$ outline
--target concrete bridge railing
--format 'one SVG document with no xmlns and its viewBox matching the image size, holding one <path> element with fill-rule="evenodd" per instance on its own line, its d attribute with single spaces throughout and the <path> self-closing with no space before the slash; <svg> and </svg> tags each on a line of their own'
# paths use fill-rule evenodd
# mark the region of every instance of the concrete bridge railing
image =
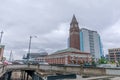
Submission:
<svg viewBox="0 0 120 80">
<path fill-rule="evenodd" d="M 6 66 L 7 70 L 14 69 L 24 69 L 28 68 L 28 65 L 8 65 Z"/>
<path fill-rule="evenodd" d="M 86 67 L 83 68 L 79 66 L 51 66 L 45 65 L 41 65 L 40 64 L 39 69 L 48 70 L 55 71 L 64 72 L 68 72 L 73 73 L 80 74 L 84 75 L 82 74 L 87 75 L 105 75 L 103 76 L 107 75 L 110 76 L 108 75 L 113 76 L 120 76 L 120 68 L 102 68 L 92 67 L 84 68 Z"/>
<path fill-rule="evenodd" d="M 120 76 L 120 68 L 85 68 L 78 66 L 58 66 L 44 65 L 9 65 L 5 66 L 1 66 L 0 69 L 0 75 L 1 75 L 7 71 L 12 70 L 17 70 L 15 69 L 19 70 L 23 70 L 21 69 L 26 70 L 39 70 L 52 71 L 67 72 L 79 74 L 92 75 L 109 75 L 116 76 Z"/>
<path fill-rule="evenodd" d="M 6 71 L 6 67 L 2 65 L 0 65 L 0 78 Z"/>
<path fill-rule="evenodd" d="M 49 66 L 49 67 L 45 65 L 42 65 L 38 68 L 40 69 L 47 70 L 56 71 L 63 72 L 67 72 L 79 74 L 93 75 L 106 75 L 105 69 L 106 70 L 105 68 L 82 68 L 79 66 Z"/>
<path fill-rule="evenodd" d="M 120 76 L 120 68 L 107 68 L 106 70 L 106 74 L 109 75 L 116 75 Z"/>
</svg>

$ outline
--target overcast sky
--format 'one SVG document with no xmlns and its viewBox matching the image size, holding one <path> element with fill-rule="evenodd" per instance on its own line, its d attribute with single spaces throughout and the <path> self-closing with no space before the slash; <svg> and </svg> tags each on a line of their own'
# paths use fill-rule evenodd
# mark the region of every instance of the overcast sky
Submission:
<svg viewBox="0 0 120 80">
<path fill-rule="evenodd" d="M 0 0 L 0 31 L 4 31 L 2 42 L 5 46 L 5 51 L 4 56 L 8 58 L 9 58 L 10 52 L 12 49 L 13 53 L 14 59 L 20 59 L 23 55 L 27 53 L 30 34 L 32 36 L 37 36 L 37 38 L 33 37 L 32 40 L 31 50 L 37 52 L 41 50 L 45 50 L 49 53 L 51 53 L 57 50 L 67 48 L 67 40 L 69 31 L 70 23 L 73 15 L 74 13 L 79 23 L 79 27 L 82 28 L 86 28 L 97 31 L 100 34 L 103 45 L 105 55 L 106 53 L 107 55 L 107 49 L 110 48 L 115 48 L 120 47 L 120 0 Z"/>
</svg>

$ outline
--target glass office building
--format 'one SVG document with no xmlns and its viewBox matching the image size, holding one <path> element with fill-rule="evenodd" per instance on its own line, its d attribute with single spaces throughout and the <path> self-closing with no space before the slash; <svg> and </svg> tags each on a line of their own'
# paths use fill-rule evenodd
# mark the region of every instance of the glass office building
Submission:
<svg viewBox="0 0 120 80">
<path fill-rule="evenodd" d="M 89 52 L 96 60 L 101 58 L 103 55 L 103 49 L 101 41 L 100 36 L 97 32 L 98 31 L 95 31 L 89 30 L 85 28 L 81 28 L 80 31 L 80 50 L 84 52 Z"/>
</svg>

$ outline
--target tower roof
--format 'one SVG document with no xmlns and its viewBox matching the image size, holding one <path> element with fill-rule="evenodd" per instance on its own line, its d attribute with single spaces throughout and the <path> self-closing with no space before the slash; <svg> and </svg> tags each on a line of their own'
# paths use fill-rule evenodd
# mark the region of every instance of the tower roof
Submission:
<svg viewBox="0 0 120 80">
<path fill-rule="evenodd" d="M 51 55 L 58 54 L 68 53 L 68 54 L 73 53 L 76 54 L 74 53 L 83 54 L 91 54 L 86 52 L 82 52 L 78 49 L 72 48 L 66 48 L 68 49 L 59 50 L 51 54 Z"/>
<path fill-rule="evenodd" d="M 78 25 L 78 23 L 74 14 L 73 13 L 73 17 L 71 23 L 71 24 L 75 23 L 76 24 L 77 23 Z"/>
</svg>

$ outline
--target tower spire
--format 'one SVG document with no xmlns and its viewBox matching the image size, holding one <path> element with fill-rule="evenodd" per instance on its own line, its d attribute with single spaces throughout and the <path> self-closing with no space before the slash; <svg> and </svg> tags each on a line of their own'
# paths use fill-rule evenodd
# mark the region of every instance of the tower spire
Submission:
<svg viewBox="0 0 120 80">
<path fill-rule="evenodd" d="M 78 24 L 77 20 L 75 16 L 75 14 L 73 14 L 72 20 L 70 24 Z"/>
</svg>

